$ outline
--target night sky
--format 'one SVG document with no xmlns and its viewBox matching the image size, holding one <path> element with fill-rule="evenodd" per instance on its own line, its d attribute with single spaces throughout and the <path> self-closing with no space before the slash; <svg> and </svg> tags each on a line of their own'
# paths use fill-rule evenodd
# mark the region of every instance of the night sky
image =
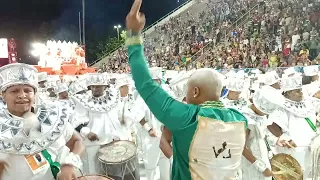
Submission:
<svg viewBox="0 0 320 180">
<path fill-rule="evenodd" d="M 27 58 L 31 43 L 42 40 L 40 28 L 44 22 L 50 23 L 52 34 L 52 39 L 61 40 L 66 40 L 79 41 L 78 26 L 78 14 L 81 10 L 81 0 L 0 0 L 0 38 L 15 38 L 18 45 L 18 55 L 22 58 Z M 124 27 L 125 18 L 132 4 L 133 0 L 86 0 L 86 39 L 87 43 L 91 41 L 109 36 L 117 36 L 116 31 L 112 26 L 119 24 Z M 178 3 L 177 0 L 144 0 L 143 3 L 142 10 L 146 15 L 147 21 L 147 25 L 152 23 L 168 13 L 187 0 L 180 0 Z"/>
</svg>

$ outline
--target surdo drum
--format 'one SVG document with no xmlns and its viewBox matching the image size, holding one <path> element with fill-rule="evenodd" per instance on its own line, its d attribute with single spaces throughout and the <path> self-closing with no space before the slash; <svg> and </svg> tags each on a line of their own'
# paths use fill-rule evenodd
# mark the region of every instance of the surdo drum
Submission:
<svg viewBox="0 0 320 180">
<path fill-rule="evenodd" d="M 129 141 L 114 141 L 106 145 L 101 146 L 98 154 L 98 158 L 101 164 L 100 173 L 108 176 L 116 180 L 140 180 L 139 165 L 136 146 L 133 142 Z"/>
<path fill-rule="evenodd" d="M 78 177 L 78 180 L 114 180 L 105 176 L 101 176 L 97 175 L 98 176 L 94 175 L 90 175 L 88 176 L 84 176 Z"/>
</svg>

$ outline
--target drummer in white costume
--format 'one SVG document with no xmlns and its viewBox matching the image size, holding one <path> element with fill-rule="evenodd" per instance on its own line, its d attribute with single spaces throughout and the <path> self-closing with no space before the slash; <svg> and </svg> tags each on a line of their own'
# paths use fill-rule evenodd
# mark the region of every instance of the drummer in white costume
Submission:
<svg viewBox="0 0 320 180">
<path fill-rule="evenodd" d="M 69 92 L 68 92 L 69 90 L 68 85 L 65 83 L 58 83 L 55 89 L 55 93 L 57 94 L 58 98 L 58 102 L 60 102 L 64 104 L 68 107 L 68 112 L 71 114 L 73 114 L 74 106 L 75 108 L 74 102 L 70 99 L 69 98 Z"/>
<path fill-rule="evenodd" d="M 45 85 L 47 89 L 48 95 L 46 97 L 42 97 L 44 98 L 43 100 L 41 96 L 40 98 L 44 101 L 47 102 L 47 101 L 51 102 L 59 100 L 58 99 L 56 92 L 55 94 L 55 89 L 57 85 L 57 80 L 53 79 L 49 80 L 45 83 Z"/>
<path fill-rule="evenodd" d="M 266 115 L 272 113 L 279 105 L 283 104 L 284 99 L 280 92 L 276 93 L 275 94 L 273 90 L 266 86 L 256 89 L 252 98 L 252 104 L 246 109 L 241 113 L 247 117 L 249 126 L 247 132 L 247 138 L 246 145 L 243 152 L 244 157 L 242 161 L 241 167 L 242 171 L 242 180 L 272 180 L 271 166 L 269 160 L 269 154 L 267 146 L 265 142 L 265 134 L 267 125 L 269 125 Z"/>
<path fill-rule="evenodd" d="M 47 85 L 48 76 L 46 72 L 42 72 L 38 73 L 38 90 L 37 94 L 38 93 L 37 97 L 39 101 L 42 100 L 42 101 L 46 99 L 47 99 L 47 98 L 49 94 L 47 90 L 46 83 Z"/>
<path fill-rule="evenodd" d="M 73 100 L 72 97 L 76 94 L 80 94 L 87 93 L 88 89 L 87 84 L 85 76 L 84 78 L 79 78 L 70 84 L 69 88 L 71 96 L 72 101 Z"/>
<path fill-rule="evenodd" d="M 57 85 L 55 89 L 55 94 L 57 94 L 58 98 L 58 100 L 68 100 L 69 98 L 68 89 L 68 85 L 65 83 L 57 83 Z"/>
<path fill-rule="evenodd" d="M 135 118 L 140 124 L 140 128 L 139 126 L 137 134 L 140 141 L 139 146 L 141 146 L 142 152 L 142 157 L 144 164 L 146 172 L 146 176 L 147 180 L 154 180 L 155 178 L 157 166 L 159 165 L 160 171 L 160 180 L 170 180 L 170 161 L 161 151 L 159 147 L 160 143 L 161 131 L 162 124 L 157 120 L 151 112 L 148 107 L 140 96 L 138 96 L 134 108 L 133 112 L 137 113 Z M 150 68 L 151 75 L 153 79 L 161 85 L 162 73 L 162 68 Z M 165 158 L 160 159 L 164 162 L 159 162 L 160 156 Z"/>
<path fill-rule="evenodd" d="M 266 85 L 271 87 L 277 90 L 280 90 L 281 89 L 280 84 L 280 80 L 279 76 L 276 71 L 269 71 L 271 72 L 266 72 L 266 73 L 262 75 L 263 79 L 262 82 Z"/>
<path fill-rule="evenodd" d="M 0 139 L 2 146 L 0 153 L 0 180 L 15 180 L 19 179 L 36 180 L 53 180 L 57 175 L 60 180 L 67 180 L 76 179 L 74 167 L 81 168 L 81 161 L 79 156 L 82 152 L 84 147 L 82 143 L 82 138 L 75 132 L 73 128 L 68 122 L 68 115 L 64 112 L 67 110 L 62 107 L 41 104 L 33 105 L 38 84 L 37 71 L 34 67 L 25 64 L 15 63 L 0 68 L 0 86 L 4 100 L 7 104 L 7 108 L 1 111 L 1 122 Z M 59 172 L 59 165 L 62 171 Z M 70 147 L 71 153 L 68 152 Z"/>
<path fill-rule="evenodd" d="M 42 72 L 38 73 L 38 85 L 40 90 L 43 89 L 47 88 L 45 87 L 45 83 L 47 82 L 47 73 L 45 72 Z"/>
<path fill-rule="evenodd" d="M 312 140 L 316 135 L 315 130 L 315 125 L 316 121 L 314 107 L 313 109 L 312 104 L 305 100 L 303 96 L 302 89 L 302 77 L 299 73 L 291 74 L 286 73 L 282 79 L 282 89 L 284 92 L 285 102 L 283 108 L 279 107 L 280 108 L 269 115 L 269 120 L 275 122 L 267 128 L 271 130 L 272 134 L 277 137 L 276 141 L 274 142 L 276 153 L 284 153 L 292 155 L 299 163 L 304 171 L 304 179 L 307 179 L 310 173 L 311 163 L 310 144 Z"/>
<path fill-rule="evenodd" d="M 247 107 L 248 103 L 246 99 L 240 97 L 241 93 L 244 91 L 245 83 L 244 75 L 241 73 L 236 73 L 231 75 L 228 78 L 228 82 L 226 87 L 228 90 L 228 94 L 225 98 L 221 98 L 221 100 L 227 108 L 234 108 L 239 111 L 242 112 L 242 109 Z"/>
<path fill-rule="evenodd" d="M 126 75 L 122 75 L 116 79 L 115 85 L 116 87 L 119 91 L 119 100 L 117 108 L 118 108 L 118 114 L 119 120 L 122 125 L 123 131 L 125 133 L 130 137 L 130 140 L 134 140 L 131 138 L 135 137 L 135 130 L 134 126 L 135 122 L 134 119 L 134 115 L 131 111 L 131 109 L 134 103 L 133 95 L 129 93 L 130 86 L 134 85 L 133 84 L 132 79 L 130 76 Z"/>
<path fill-rule="evenodd" d="M 303 81 L 307 81 L 310 82 L 305 84 L 309 84 L 313 82 L 318 82 L 319 78 L 319 67 L 316 65 L 312 66 L 308 66 L 303 68 L 304 74 L 304 79 L 306 78 L 308 79 Z M 319 83 L 318 84 L 319 86 Z"/>
<path fill-rule="evenodd" d="M 107 92 L 108 79 L 104 74 L 100 74 L 90 74 L 87 78 L 87 85 L 90 86 L 91 90 L 89 93 L 79 94 L 74 95 L 73 98 L 76 102 L 75 111 L 75 115 L 73 125 L 79 130 L 81 135 L 85 138 L 86 152 L 83 158 L 84 168 L 85 174 L 99 174 L 100 167 L 99 166 L 99 162 L 97 158 L 97 154 L 100 147 L 100 145 L 104 145 L 109 143 L 115 140 L 129 140 L 129 136 L 122 131 L 122 126 L 119 120 L 118 115 L 118 110 L 116 107 L 118 103 L 118 94 L 114 94 L 114 92 L 118 93 L 118 91 L 110 90 L 110 88 Z"/>
</svg>

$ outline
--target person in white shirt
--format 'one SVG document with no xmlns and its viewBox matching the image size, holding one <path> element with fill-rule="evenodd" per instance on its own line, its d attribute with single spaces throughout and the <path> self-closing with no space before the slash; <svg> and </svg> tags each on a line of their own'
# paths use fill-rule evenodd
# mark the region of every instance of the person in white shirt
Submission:
<svg viewBox="0 0 320 180">
<path fill-rule="evenodd" d="M 7 180 L 25 179 L 32 180 L 48 180 L 52 179 L 65 180 L 69 180 L 76 179 L 76 169 L 80 169 L 82 164 L 79 155 L 83 152 L 84 148 L 81 137 L 74 130 L 72 126 L 68 123 L 69 117 L 65 106 L 49 105 L 38 102 L 41 104 L 34 104 L 38 85 L 37 70 L 32 66 L 25 64 L 16 63 L 4 66 L 0 68 L 0 88 L 3 93 L 3 98 L 7 105 L 7 108 L 0 111 L 1 126 L 0 135 L 0 140 L 3 145 L 0 151 L 0 180 Z M 38 164 L 36 160 L 41 160 Z"/>
</svg>

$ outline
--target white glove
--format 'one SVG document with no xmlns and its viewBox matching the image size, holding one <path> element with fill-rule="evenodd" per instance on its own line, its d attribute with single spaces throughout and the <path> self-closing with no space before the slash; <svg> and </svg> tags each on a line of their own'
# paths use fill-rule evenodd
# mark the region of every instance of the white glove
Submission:
<svg viewBox="0 0 320 180">
<path fill-rule="evenodd" d="M 266 162 L 265 164 L 261 159 L 256 159 L 256 160 L 253 164 L 253 165 L 259 172 L 263 173 L 267 168 Z"/>
</svg>

